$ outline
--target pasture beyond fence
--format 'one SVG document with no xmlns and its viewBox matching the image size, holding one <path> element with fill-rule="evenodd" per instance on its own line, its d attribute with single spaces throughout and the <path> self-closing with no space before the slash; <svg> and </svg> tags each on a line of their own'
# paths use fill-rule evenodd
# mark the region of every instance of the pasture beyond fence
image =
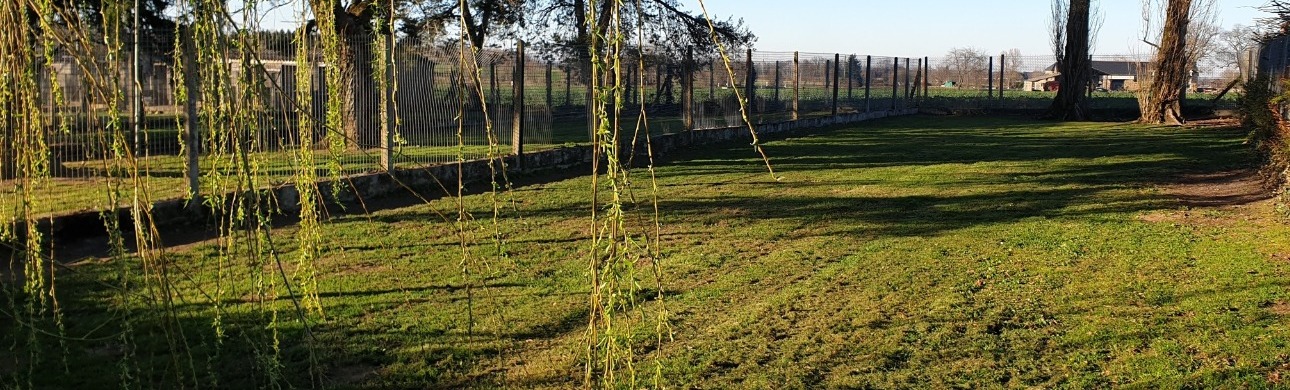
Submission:
<svg viewBox="0 0 1290 390">
<path fill-rule="evenodd" d="M 628 115 L 645 112 L 652 135 L 742 125 L 737 90 L 747 97 L 750 121 L 760 124 L 858 113 L 893 112 L 917 108 L 964 110 L 997 108 L 1042 109 L 1051 101 L 1056 84 L 1051 57 L 985 57 L 905 58 L 850 54 L 750 51 L 731 53 L 729 71 L 719 56 L 639 50 L 623 77 Z M 490 156 L 490 145 L 507 145 L 503 152 L 511 155 L 589 142 L 587 112 L 588 88 L 575 61 L 546 53 L 525 52 L 521 43 L 506 49 L 487 49 L 479 54 L 478 69 L 462 71 L 460 56 L 450 48 L 389 42 L 356 47 L 354 56 L 372 60 L 355 67 L 360 76 L 343 98 L 352 100 L 355 113 L 345 131 L 347 146 L 339 156 L 322 144 L 314 146 L 320 171 L 329 160 L 339 161 L 344 174 L 418 168 Z M 140 116 L 120 128 L 141 130 L 126 133 L 156 199 L 176 199 L 209 193 L 205 173 L 224 168 L 229 152 L 202 138 L 201 122 L 192 119 L 202 102 L 181 103 L 176 94 L 185 76 L 171 54 L 155 54 L 140 61 L 138 81 L 124 73 L 123 91 L 124 101 L 141 103 Z M 110 111 L 122 110 L 90 92 L 89 83 L 71 58 L 59 57 L 55 64 L 56 85 L 47 80 L 41 87 L 46 115 L 58 120 L 47 131 L 51 154 L 48 215 L 115 208 L 95 195 L 120 162 L 111 160 L 106 140 L 116 136 L 106 126 Z M 313 52 L 307 65 L 299 63 L 294 42 L 266 33 L 254 58 L 227 58 L 230 72 L 256 72 L 264 82 L 258 129 L 246 129 L 240 139 L 256 169 L 269 174 L 261 186 L 280 186 L 291 179 L 299 142 L 297 95 L 310 94 L 314 117 L 324 117 L 329 101 L 321 54 Z M 1137 109 L 1132 95 L 1140 66 L 1102 70 L 1091 89 L 1094 109 Z M 313 78 L 303 87 L 297 76 L 301 67 L 312 69 Z M 1144 64 L 1129 57 L 1114 57 L 1102 62 Z M 375 62 L 394 64 L 378 73 Z M 379 118 L 392 118 L 393 126 L 381 126 Z M 8 183 L 2 192 L 13 193 L 16 185 Z M 14 154 L 5 150 L 6 167 Z M 124 61 L 118 69 L 131 69 L 131 63 Z M 326 132 L 315 120 L 315 133 Z M 55 104 L 55 89 L 63 103 Z"/>
</svg>

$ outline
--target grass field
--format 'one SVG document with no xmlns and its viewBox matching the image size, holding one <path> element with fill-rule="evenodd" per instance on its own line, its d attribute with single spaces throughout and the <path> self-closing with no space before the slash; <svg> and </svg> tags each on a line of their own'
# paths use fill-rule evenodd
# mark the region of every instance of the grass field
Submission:
<svg viewBox="0 0 1290 390">
<path fill-rule="evenodd" d="M 104 209 L 108 198 L 101 193 L 111 183 L 107 178 L 109 169 L 125 169 L 125 164 L 107 160 L 83 160 L 79 161 L 64 161 L 49 182 L 35 189 L 40 201 L 34 207 L 39 215 L 63 215 Z M 170 152 L 153 155 L 140 159 L 140 168 L 154 201 L 183 198 L 187 193 L 183 156 L 178 155 L 179 147 L 176 143 Z M 392 153 L 398 168 L 412 169 L 456 161 L 459 151 L 456 146 L 455 129 L 438 129 L 437 136 L 427 136 L 395 149 Z M 548 134 L 532 134 L 524 147 L 526 152 L 534 152 L 563 146 L 587 145 L 589 141 L 585 118 L 562 118 L 549 124 Z M 281 149 L 273 151 L 252 153 L 249 160 L 264 178 L 259 187 L 279 185 L 290 182 L 295 174 L 295 149 Z M 379 149 L 346 150 L 338 158 L 344 175 L 379 171 Z M 209 174 L 217 163 L 221 172 L 232 172 L 237 163 L 233 155 L 214 156 L 206 154 L 201 156 L 199 162 L 202 172 L 203 194 L 211 194 Z M 656 135 L 684 130 L 683 120 L 676 112 L 657 112 L 649 115 L 649 132 Z M 488 145 L 482 129 L 475 129 L 475 135 L 467 138 L 463 156 L 468 160 L 488 158 Z M 17 181 L 0 182 L 0 207 L 13 209 L 20 200 Z M 742 125 L 737 112 L 731 115 L 715 115 L 699 125 L 713 127 Z M 766 113 L 758 112 L 749 117 L 755 124 L 788 120 L 790 116 L 787 112 L 778 111 Z M 331 154 L 325 150 L 315 150 L 315 159 L 320 177 L 327 177 Z M 828 116 L 827 109 L 820 111 L 820 101 L 807 102 L 812 109 L 803 108 L 802 118 Z M 510 153 L 509 129 L 499 129 L 502 153 Z M 153 136 L 162 139 L 175 139 L 178 135 L 178 129 L 159 129 Z M 634 123 L 636 112 L 626 111 L 623 116 Z M 130 184 L 125 182 L 121 187 L 128 192 Z M 121 199 L 131 198 L 127 192 Z M 118 178 L 126 173 L 117 173 Z"/>
<path fill-rule="evenodd" d="M 784 181 L 775 182 L 746 144 L 686 152 L 660 168 L 665 303 L 671 313 L 672 341 L 640 351 L 675 388 L 957 388 L 1014 387 L 1256 388 L 1283 386 L 1290 369 L 1289 229 L 1275 216 L 1268 202 L 1209 208 L 1186 204 L 1231 203 L 1229 197 L 1181 189 L 1203 177 L 1247 167 L 1254 162 L 1240 129 L 1178 129 L 1107 123 L 1055 123 L 1009 118 L 909 117 L 875 121 L 767 143 L 766 147 Z M 457 230 L 438 213 L 453 213 L 452 200 L 337 218 L 325 234 L 319 282 L 326 318 L 310 318 L 328 388 L 579 387 L 579 358 L 587 315 L 588 177 L 522 187 L 514 195 L 521 216 L 505 216 L 506 259 L 496 259 L 464 289 Z M 224 285 L 222 325 L 228 334 L 215 355 L 211 334 L 214 311 L 194 289 L 214 290 L 216 262 L 212 246 L 200 245 L 173 252 L 173 264 L 194 277 L 177 283 L 178 315 L 187 328 L 194 377 L 181 379 L 232 388 L 267 386 L 268 373 L 250 357 L 264 354 L 264 304 L 282 311 L 282 382 L 308 388 L 306 340 L 300 322 L 291 320 L 286 297 L 255 304 L 249 283 Z M 120 304 L 98 282 L 115 283 L 116 265 L 90 261 L 58 276 L 68 332 L 94 341 L 68 341 L 66 361 L 75 375 L 65 375 L 58 342 L 45 339 L 47 361 L 36 372 L 37 387 L 118 387 L 117 365 L 126 352 L 151 373 L 134 379 L 162 383 L 175 378 L 164 341 L 140 335 L 131 351 L 112 336 Z M 471 251 L 480 257 L 494 247 L 487 227 L 470 233 Z M 491 209 L 486 196 L 471 196 L 466 205 L 479 216 Z M 258 265 L 230 265 L 229 275 L 256 274 Z M 138 335 L 159 331 L 151 321 L 137 321 Z M 640 325 L 644 340 L 653 340 L 653 325 Z M 283 248 L 290 248 L 289 228 L 281 231 Z"/>
</svg>

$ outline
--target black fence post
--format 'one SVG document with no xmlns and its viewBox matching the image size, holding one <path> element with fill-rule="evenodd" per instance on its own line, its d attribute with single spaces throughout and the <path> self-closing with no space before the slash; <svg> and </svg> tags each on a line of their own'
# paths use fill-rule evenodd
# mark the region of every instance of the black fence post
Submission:
<svg viewBox="0 0 1290 390">
<path fill-rule="evenodd" d="M 923 90 L 923 96 L 925 99 L 928 97 L 928 93 L 930 86 L 930 66 L 929 57 L 924 56 L 923 61 L 924 75 Z"/>
<path fill-rule="evenodd" d="M 489 86 L 490 94 L 490 100 L 489 101 L 490 105 L 498 103 L 499 97 L 497 75 L 496 70 L 497 64 L 496 60 L 489 63 L 489 76 L 490 82 Z"/>
<path fill-rule="evenodd" d="M 545 100 L 546 106 L 550 109 L 553 105 L 553 64 L 547 62 L 545 72 L 545 88 Z"/>
<path fill-rule="evenodd" d="M 992 100 L 994 96 L 993 91 L 994 93 L 994 64 L 993 57 L 988 57 L 987 78 L 987 94 L 988 100 Z"/>
<path fill-rule="evenodd" d="M 897 81 L 899 77 L 899 65 L 900 61 L 898 57 L 894 57 L 893 59 L 892 76 L 890 80 L 892 84 L 891 104 L 890 109 L 894 111 L 896 108 L 899 84 Z"/>
<path fill-rule="evenodd" d="M 849 101 L 853 100 L 853 85 L 854 75 L 853 75 L 856 59 L 854 55 L 849 55 L 846 69 L 847 89 L 847 98 Z"/>
<path fill-rule="evenodd" d="M 710 61 L 709 64 L 709 101 L 716 101 L 715 89 L 716 91 L 715 76 L 715 66 L 714 61 Z"/>
<path fill-rule="evenodd" d="M 872 56 L 867 54 L 866 58 L 864 88 L 865 111 L 866 113 L 871 111 L 871 95 L 872 73 Z"/>
<path fill-rule="evenodd" d="M 685 130 L 693 130 L 695 127 L 694 123 L 693 84 L 693 77 L 692 73 L 693 65 L 693 48 L 687 48 L 686 56 L 682 65 L 681 85 L 682 89 L 682 102 L 683 122 Z"/>
<path fill-rule="evenodd" d="M 910 89 L 910 97 L 915 100 L 915 104 L 918 108 L 922 106 L 921 91 L 922 86 L 925 84 L 926 73 L 923 71 L 924 67 L 923 58 L 918 58 L 916 63 L 917 75 L 914 79 L 914 83 Z"/>
<path fill-rule="evenodd" d="M 795 51 L 793 58 L 793 88 L 792 115 L 792 119 L 796 120 L 800 119 L 800 85 L 801 77 L 799 56 L 799 52 Z"/>
<path fill-rule="evenodd" d="M 839 84 L 840 54 L 836 53 L 833 63 L 832 98 L 831 115 L 835 117 L 838 113 L 839 104 L 838 100 L 839 98 Z"/>
<path fill-rule="evenodd" d="M 1004 91 L 1006 91 L 1005 77 L 1007 68 L 1006 65 L 1006 55 L 1001 53 L 999 63 L 999 75 L 998 90 L 999 88 L 998 98 L 1001 102 L 1004 97 Z"/>
<path fill-rule="evenodd" d="M 908 108 L 912 90 L 911 81 L 910 58 L 906 57 L 904 60 L 904 84 L 902 88 L 903 92 L 902 101 L 902 108 Z"/>
</svg>

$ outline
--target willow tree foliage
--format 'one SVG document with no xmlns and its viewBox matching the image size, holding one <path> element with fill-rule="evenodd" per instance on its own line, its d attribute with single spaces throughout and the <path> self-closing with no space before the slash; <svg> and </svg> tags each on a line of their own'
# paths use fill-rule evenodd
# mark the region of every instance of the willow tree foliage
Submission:
<svg viewBox="0 0 1290 390">
<path fill-rule="evenodd" d="M 124 349 L 117 363 L 119 387 L 218 387 L 229 375 L 262 388 L 318 387 L 323 379 L 313 329 L 328 318 L 319 297 L 317 264 L 327 227 L 326 207 L 340 189 L 341 155 L 372 144 L 374 135 L 397 126 L 373 112 L 398 103 L 370 95 L 398 84 L 380 76 L 393 66 L 375 42 L 395 32 L 401 3 L 352 0 L 310 0 L 297 17 L 304 23 L 292 32 L 264 35 L 259 16 L 277 3 L 245 0 L 235 10 L 224 0 L 149 0 L 136 20 L 132 0 L 20 0 L 0 2 L 0 119 L 9 148 L 0 164 L 16 187 L 12 207 L 0 208 L 0 239 L 11 255 L 3 289 L 17 342 L 9 351 L 24 368 L 4 386 L 31 387 L 35 368 L 59 360 L 48 344 L 67 343 L 56 281 L 59 265 L 50 258 L 49 243 L 39 227 L 44 194 L 51 190 L 49 139 L 68 130 L 70 110 L 59 88 L 57 67 L 72 64 L 89 94 L 89 133 L 104 153 L 100 209 L 117 276 L 103 286 L 111 292 L 111 337 Z M 562 46 L 585 62 L 596 157 L 590 191 L 589 309 L 584 381 L 594 387 L 640 387 L 639 327 L 654 325 L 658 344 L 666 338 L 666 309 L 655 306 L 653 316 L 636 315 L 646 301 L 640 286 L 652 276 L 657 294 L 661 294 L 658 207 L 647 116 L 642 103 L 634 121 L 623 110 L 632 96 L 626 86 L 643 83 L 644 60 L 630 51 L 666 42 L 711 49 L 734 78 L 726 49 L 753 39 L 737 24 L 682 12 L 673 0 L 505 3 L 535 16 L 532 24 L 551 30 L 561 15 L 571 16 L 573 33 L 552 35 L 551 47 Z M 165 9 L 174 11 L 166 54 L 174 65 L 174 93 L 179 104 L 194 107 L 183 135 L 203 153 L 201 190 L 186 201 L 203 204 L 220 233 L 212 258 L 213 275 L 195 276 L 164 247 L 151 207 L 156 190 L 147 176 L 148 150 L 135 142 L 148 122 L 125 111 L 142 87 L 126 78 L 134 35 L 147 39 L 145 29 L 163 30 Z M 487 19 L 509 27 L 525 21 L 479 1 L 460 1 L 440 14 L 458 28 L 458 73 L 458 95 L 458 180 L 455 195 L 463 272 L 469 294 L 478 255 L 468 251 L 474 231 L 483 230 L 464 200 L 465 110 L 486 107 L 479 51 L 489 33 Z M 276 199 L 269 190 L 268 141 L 258 135 L 274 123 L 272 100 L 288 91 L 278 81 L 294 76 L 295 93 L 284 96 L 295 140 L 288 147 L 295 199 Z M 510 179 L 492 124 L 487 126 L 489 167 L 493 169 L 492 218 L 495 231 Z M 297 73 L 271 78 L 258 54 L 266 38 L 289 42 Z M 650 183 L 653 230 L 627 223 L 633 208 L 633 183 Z M 650 180 L 631 180 L 638 141 L 644 143 Z M 290 241 L 274 231 L 274 217 L 291 213 L 299 222 Z M 287 373 L 289 358 L 299 365 L 303 354 L 310 383 L 292 383 Z M 250 362 L 249 372 L 222 372 L 227 361 Z M 327 90 L 322 115 L 315 112 L 314 90 Z M 208 322 L 195 327 L 189 309 L 211 314 Z M 288 329 L 301 329 L 304 336 L 288 337 Z M 320 177 L 319 164 L 326 164 L 329 177 Z M 764 157 L 754 130 L 753 146 Z M 116 209 L 129 205 L 127 220 Z M 234 342 L 246 349 L 226 351 Z"/>
</svg>

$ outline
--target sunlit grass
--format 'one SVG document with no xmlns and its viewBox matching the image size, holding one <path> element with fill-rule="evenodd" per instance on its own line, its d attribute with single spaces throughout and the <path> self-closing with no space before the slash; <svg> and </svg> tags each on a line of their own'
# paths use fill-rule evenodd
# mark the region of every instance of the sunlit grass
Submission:
<svg viewBox="0 0 1290 390">
<path fill-rule="evenodd" d="M 743 143 L 686 152 L 660 167 L 664 288 L 674 334 L 660 349 L 653 348 L 654 329 L 648 320 L 638 321 L 642 357 L 659 361 L 665 382 L 681 387 L 725 388 L 1182 387 L 1274 387 L 1290 366 L 1290 326 L 1286 314 L 1290 231 L 1263 210 L 1187 209 L 1158 189 L 1186 173 L 1223 171 L 1253 164 L 1240 129 L 1194 130 L 1105 123 L 1056 123 L 1004 118 L 912 117 L 869 122 L 766 143 L 781 181 L 772 180 L 756 154 Z M 316 346 L 329 388 L 575 387 L 580 384 L 579 362 L 586 318 L 589 177 L 519 188 L 501 227 L 505 258 L 495 258 L 488 196 L 470 196 L 465 204 L 480 220 L 467 231 L 468 252 L 488 266 L 467 282 L 460 270 L 461 251 L 452 199 L 334 219 L 328 226 L 317 270 L 326 318 L 312 317 L 315 342 L 306 337 L 284 294 L 272 303 L 281 312 L 286 380 L 307 388 L 305 345 Z M 176 281 L 199 374 L 220 379 L 219 387 L 264 386 L 246 355 L 260 345 L 241 339 L 262 334 L 264 321 L 248 281 L 224 286 L 223 325 L 231 334 L 210 362 L 212 307 L 196 290 L 214 291 L 216 263 L 212 246 L 198 246 L 173 253 L 173 262 L 193 278 Z M 107 313 L 117 304 L 95 280 L 113 282 L 115 265 L 88 263 L 59 277 L 70 334 L 81 334 L 115 318 Z M 68 358 L 78 375 L 38 375 L 39 384 L 54 387 L 114 387 L 119 344 L 110 339 L 69 343 Z M 138 359 L 160 368 L 170 358 L 164 344 L 142 335 Z M 635 178 L 638 224 L 648 224 L 647 181 L 641 172 Z M 46 370 L 60 372 L 57 343 L 50 341 Z M 1149 215 L 1181 216 L 1183 212 L 1207 215 L 1205 224 L 1179 217 L 1143 218 Z M 234 265 L 229 275 L 260 272 L 246 265 Z M 282 233 L 278 246 L 290 249 L 291 239 Z M 648 378 L 655 366 L 644 364 L 640 376 Z M 662 307 L 653 301 L 644 308 L 651 314 Z M 92 334 L 111 334 L 114 324 Z"/>
</svg>

